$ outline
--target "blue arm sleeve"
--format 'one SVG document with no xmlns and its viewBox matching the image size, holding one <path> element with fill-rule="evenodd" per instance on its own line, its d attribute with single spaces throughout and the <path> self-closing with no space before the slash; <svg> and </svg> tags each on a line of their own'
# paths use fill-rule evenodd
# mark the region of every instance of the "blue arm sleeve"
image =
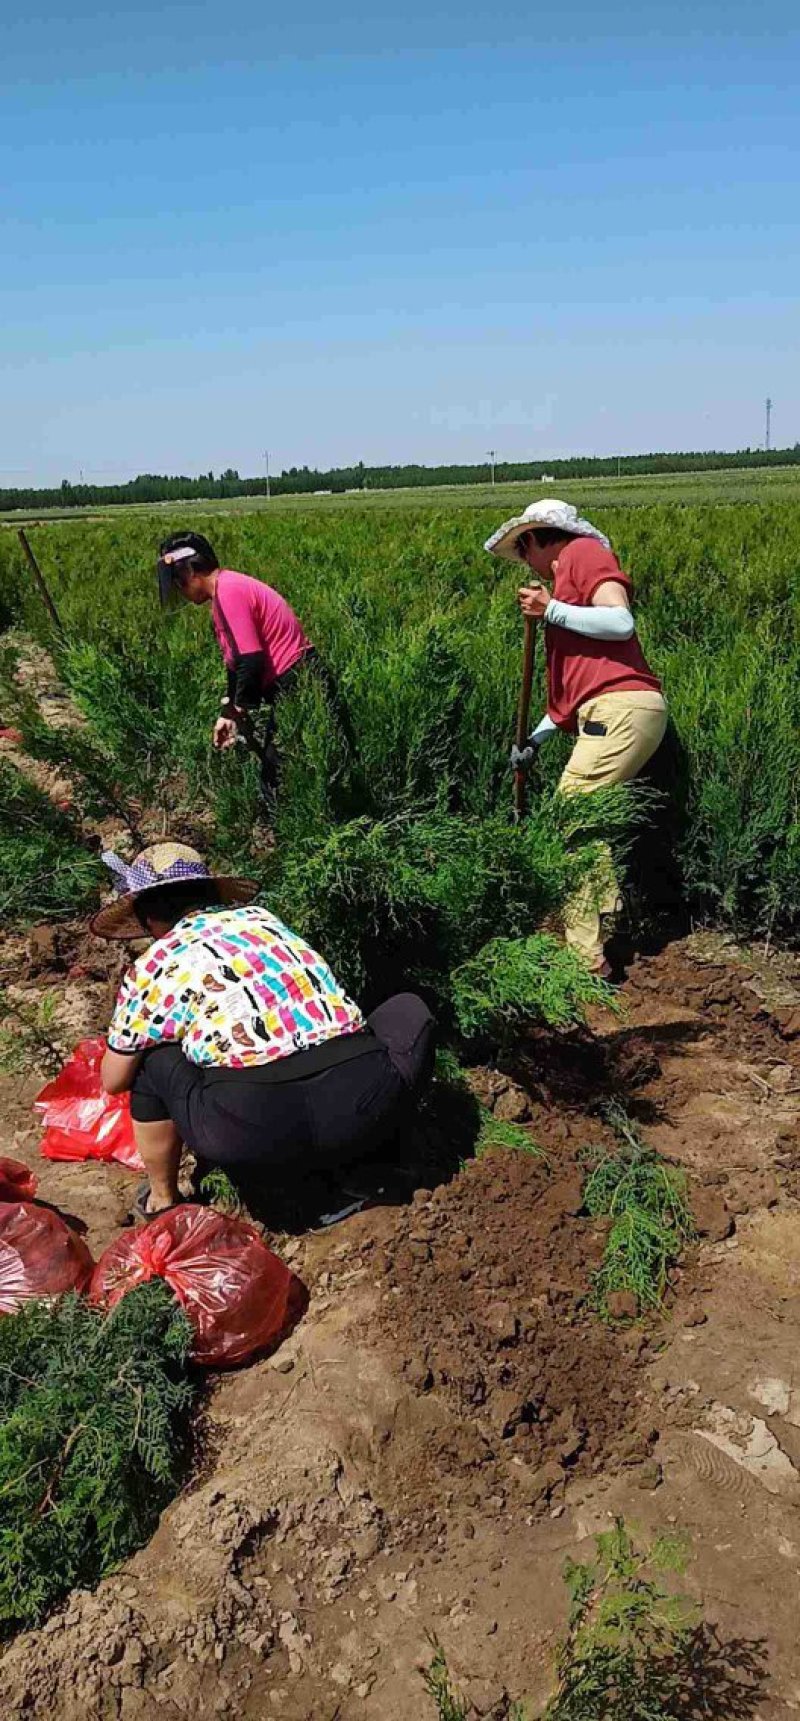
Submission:
<svg viewBox="0 0 800 1721">
<path fill-rule="evenodd" d="M 539 746 L 554 733 L 558 732 L 558 726 L 546 713 L 528 738 L 528 745 Z"/>
<path fill-rule="evenodd" d="M 624 605 L 604 606 L 585 606 L 568 604 L 551 598 L 545 612 L 545 621 L 590 638 L 605 640 L 628 640 L 633 636 L 635 629 L 634 619 L 631 612 Z"/>
</svg>

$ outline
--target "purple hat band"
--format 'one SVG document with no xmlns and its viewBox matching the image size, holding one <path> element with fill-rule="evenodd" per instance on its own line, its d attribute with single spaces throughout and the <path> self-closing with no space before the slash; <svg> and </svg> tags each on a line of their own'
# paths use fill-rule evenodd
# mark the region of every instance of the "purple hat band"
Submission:
<svg viewBox="0 0 800 1721">
<path fill-rule="evenodd" d="M 210 876 L 204 862 L 179 859 L 172 862 L 163 870 L 157 871 L 148 860 L 139 859 L 129 866 L 111 851 L 102 853 L 102 860 L 113 874 L 116 888 L 120 894 L 131 894 L 164 883 L 180 880 L 206 879 Z"/>
</svg>

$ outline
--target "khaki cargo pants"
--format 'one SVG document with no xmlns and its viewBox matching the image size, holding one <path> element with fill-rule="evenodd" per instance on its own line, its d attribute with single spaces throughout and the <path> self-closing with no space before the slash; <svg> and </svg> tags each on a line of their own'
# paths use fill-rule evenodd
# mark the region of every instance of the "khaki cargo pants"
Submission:
<svg viewBox="0 0 800 1721">
<path fill-rule="evenodd" d="M 578 711 L 578 739 L 559 785 L 563 794 L 589 793 L 595 789 L 629 781 L 641 771 L 662 742 L 667 726 L 667 705 L 661 693 L 644 690 L 603 694 L 585 703 Z M 606 849 L 596 873 L 565 906 L 564 919 L 566 942 L 580 954 L 594 971 L 603 963 L 603 920 L 616 915 L 621 905 L 610 853 Z M 591 733 L 593 724 L 606 732 Z"/>
</svg>

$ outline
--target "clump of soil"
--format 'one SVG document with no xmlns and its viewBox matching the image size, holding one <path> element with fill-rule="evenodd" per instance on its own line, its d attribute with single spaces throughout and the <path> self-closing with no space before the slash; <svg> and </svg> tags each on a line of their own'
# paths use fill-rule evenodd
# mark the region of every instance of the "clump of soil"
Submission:
<svg viewBox="0 0 800 1721">
<path fill-rule="evenodd" d="M 430 1194 L 422 1191 L 398 1218 L 379 1263 L 387 1286 L 380 1319 L 410 1383 L 420 1392 L 438 1390 L 482 1439 L 485 1458 L 520 1460 L 534 1472 L 533 1498 L 551 1493 L 562 1472 L 595 1469 L 612 1453 L 618 1457 L 646 1451 L 647 1436 L 630 1432 L 641 1413 L 631 1369 L 644 1346 L 641 1331 L 629 1336 L 602 1324 L 590 1308 L 591 1279 L 601 1260 L 607 1225 L 582 1216 L 581 1171 L 573 1156 L 564 1153 L 558 1166 L 530 1154 L 498 1150 L 469 1165 L 453 1183 Z"/>
</svg>

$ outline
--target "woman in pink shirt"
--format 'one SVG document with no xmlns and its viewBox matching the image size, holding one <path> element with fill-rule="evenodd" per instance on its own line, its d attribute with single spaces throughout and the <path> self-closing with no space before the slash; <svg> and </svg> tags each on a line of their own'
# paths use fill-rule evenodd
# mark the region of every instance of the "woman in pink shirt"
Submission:
<svg viewBox="0 0 800 1721">
<path fill-rule="evenodd" d="M 275 725 L 274 708 L 281 697 L 293 690 L 301 663 L 311 664 L 322 677 L 330 694 L 330 679 L 296 615 L 282 595 L 261 581 L 235 571 L 221 568 L 210 541 L 197 532 L 176 533 L 161 544 L 158 565 L 159 588 L 162 605 L 166 606 L 175 592 L 193 604 L 211 603 L 213 624 L 227 673 L 227 689 L 213 733 L 213 744 L 218 750 L 230 747 L 240 733 L 252 740 L 252 712 L 264 703 L 273 708 L 261 756 L 262 762 L 261 782 L 263 798 L 272 809 L 278 784 L 279 759 L 274 739 Z"/>
</svg>

